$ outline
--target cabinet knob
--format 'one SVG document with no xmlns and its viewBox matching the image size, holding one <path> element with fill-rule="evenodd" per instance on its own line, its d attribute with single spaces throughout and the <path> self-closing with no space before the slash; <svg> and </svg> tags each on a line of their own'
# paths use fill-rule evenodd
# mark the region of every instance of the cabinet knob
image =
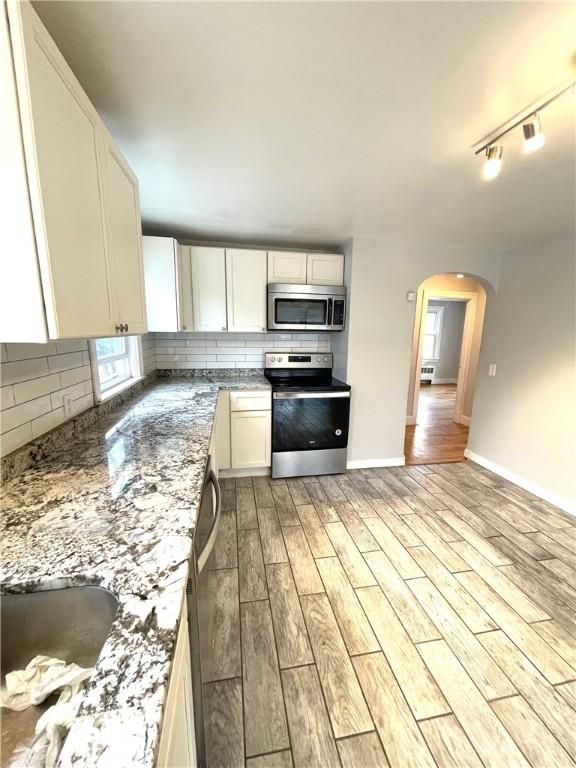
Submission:
<svg viewBox="0 0 576 768">
<path fill-rule="evenodd" d="M 121 333 L 123 331 L 123 327 L 124 326 L 116 324 L 115 329 L 117 333 Z"/>
<path fill-rule="evenodd" d="M 226 331 L 226 329 L 227 331 L 226 326 L 224 326 L 220 329 L 223 331 Z"/>
<path fill-rule="evenodd" d="M 129 327 L 128 324 L 125 324 L 124 327 L 124 332 L 128 332 Z"/>
</svg>

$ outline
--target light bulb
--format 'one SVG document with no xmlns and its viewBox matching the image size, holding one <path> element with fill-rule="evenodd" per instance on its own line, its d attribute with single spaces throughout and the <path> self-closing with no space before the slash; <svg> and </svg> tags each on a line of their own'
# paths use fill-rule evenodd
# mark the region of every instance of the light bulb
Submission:
<svg viewBox="0 0 576 768">
<path fill-rule="evenodd" d="M 541 128 L 540 120 L 538 115 L 534 115 L 530 120 L 523 124 L 524 142 L 524 152 L 529 153 L 533 152 L 541 148 L 545 143 L 545 138 Z"/>
<path fill-rule="evenodd" d="M 486 157 L 483 168 L 483 175 L 484 179 L 489 180 L 496 178 L 500 173 L 502 166 L 503 146 L 491 146 L 487 148 Z"/>
<path fill-rule="evenodd" d="M 464 279 L 465 275 L 461 273 L 459 273 L 455 276 L 459 279 Z"/>
</svg>

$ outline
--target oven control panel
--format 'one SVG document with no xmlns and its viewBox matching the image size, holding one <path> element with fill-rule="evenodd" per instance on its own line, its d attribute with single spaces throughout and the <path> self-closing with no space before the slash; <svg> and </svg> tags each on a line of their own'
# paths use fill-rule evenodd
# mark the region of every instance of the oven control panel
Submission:
<svg viewBox="0 0 576 768">
<path fill-rule="evenodd" d="M 315 368 L 322 368 L 331 369 L 333 360 L 331 353 L 310 353 L 302 354 L 291 352 L 280 352 L 266 353 L 266 368 L 292 368 L 296 369 Z"/>
</svg>

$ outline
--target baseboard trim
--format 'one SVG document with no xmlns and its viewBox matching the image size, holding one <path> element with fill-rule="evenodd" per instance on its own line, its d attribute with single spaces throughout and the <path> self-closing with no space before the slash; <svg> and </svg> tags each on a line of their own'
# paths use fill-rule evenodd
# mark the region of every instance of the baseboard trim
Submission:
<svg viewBox="0 0 576 768">
<path fill-rule="evenodd" d="M 416 417 L 412 416 L 406 416 L 406 424 L 407 426 L 412 425 L 416 425 Z"/>
<path fill-rule="evenodd" d="M 458 422 L 459 423 L 466 426 L 470 426 L 471 420 L 472 419 L 468 416 L 464 415 L 460 415 Z"/>
<path fill-rule="evenodd" d="M 458 380 L 457 378 L 439 378 L 433 377 L 432 381 L 432 385 L 439 384 L 457 384 Z"/>
<path fill-rule="evenodd" d="M 244 477 L 251 476 L 270 476 L 270 467 L 260 467 L 258 468 L 248 468 L 226 469 L 221 469 L 218 473 L 219 477 L 224 478 Z"/>
<path fill-rule="evenodd" d="M 379 467 L 384 467 L 405 466 L 405 456 L 400 457 L 383 459 L 372 459 L 350 460 L 347 463 L 347 469 L 357 469 Z"/>
<path fill-rule="evenodd" d="M 465 448 L 464 456 L 468 459 L 480 465 L 529 492 L 570 514 L 576 516 L 576 504 L 538 485 L 479 455 Z"/>
</svg>

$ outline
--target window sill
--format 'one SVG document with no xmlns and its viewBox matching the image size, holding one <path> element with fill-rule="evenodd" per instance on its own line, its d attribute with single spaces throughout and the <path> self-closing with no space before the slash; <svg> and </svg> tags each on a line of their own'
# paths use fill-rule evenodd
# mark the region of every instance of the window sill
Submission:
<svg viewBox="0 0 576 768">
<path fill-rule="evenodd" d="M 101 404 L 141 381 L 143 380 L 144 376 L 139 376 L 128 379 L 98 395 L 99 396 L 95 398 L 96 404 Z"/>
</svg>

